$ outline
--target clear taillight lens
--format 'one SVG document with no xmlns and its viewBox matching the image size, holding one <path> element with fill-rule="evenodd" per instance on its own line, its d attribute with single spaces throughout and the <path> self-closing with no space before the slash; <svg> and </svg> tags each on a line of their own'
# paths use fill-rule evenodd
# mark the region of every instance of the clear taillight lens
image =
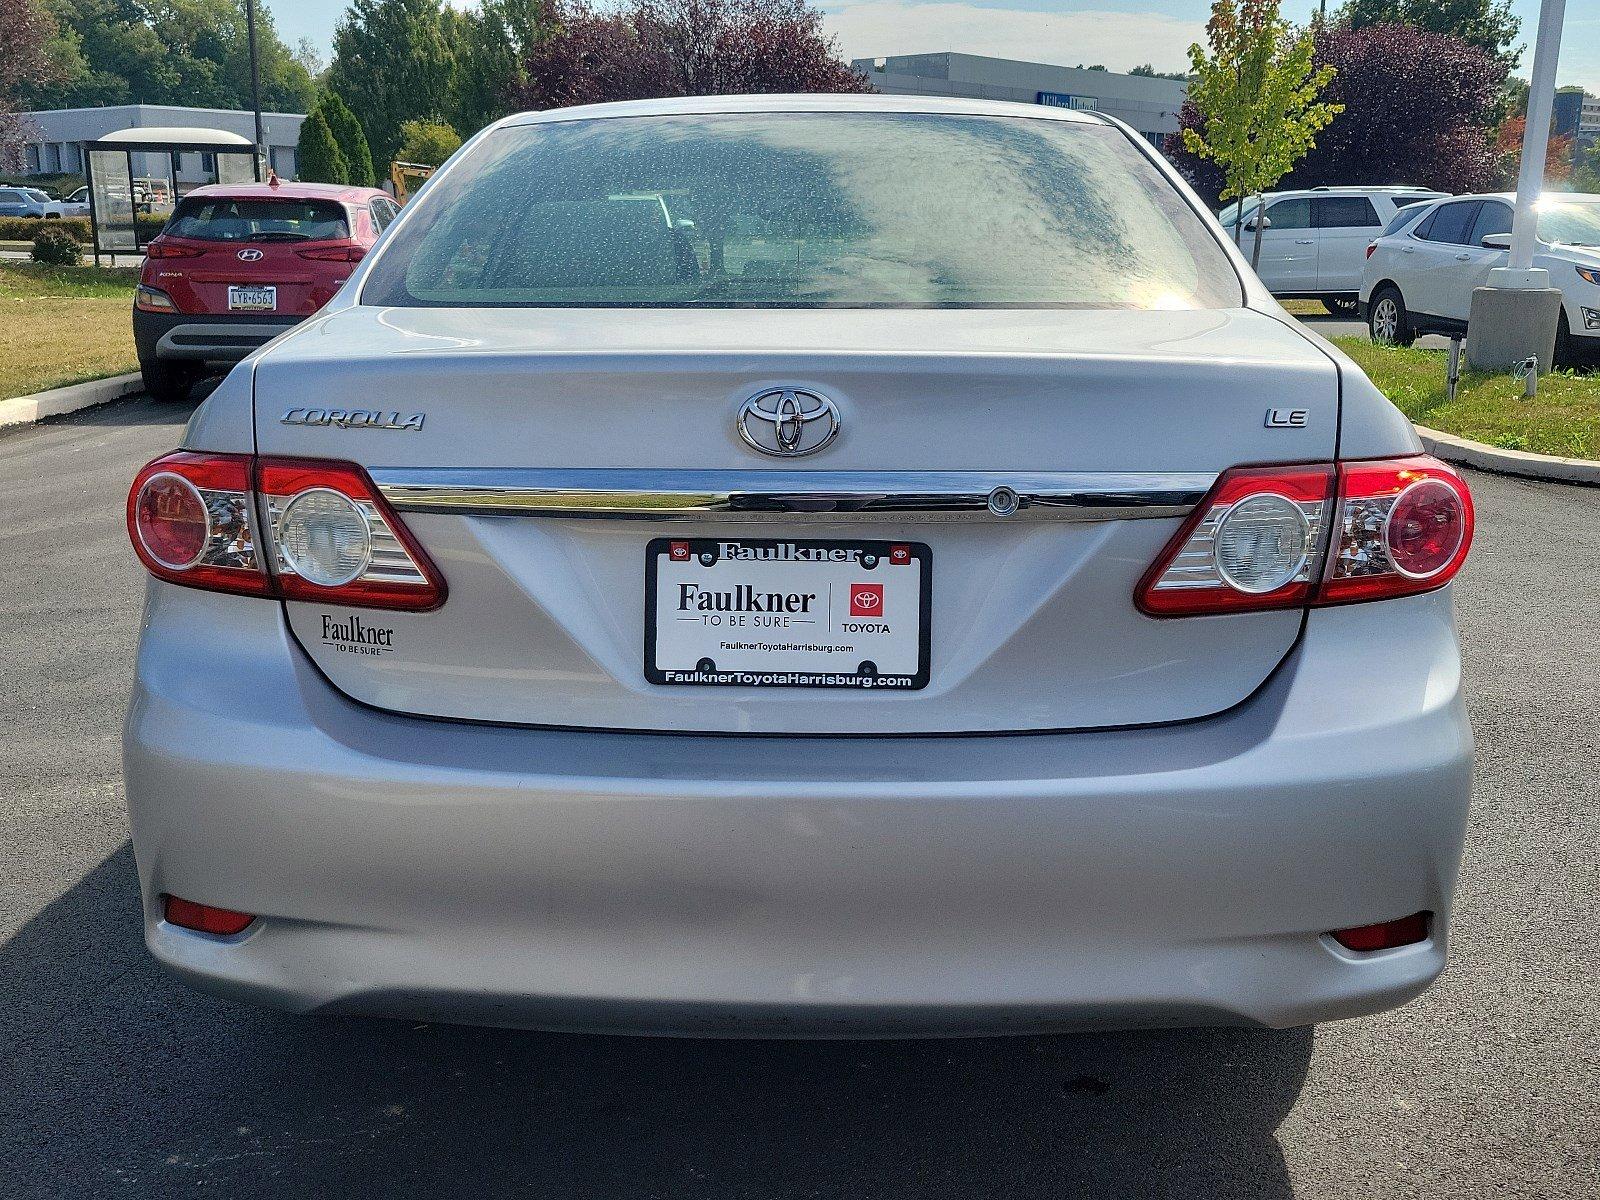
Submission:
<svg viewBox="0 0 1600 1200">
<path fill-rule="evenodd" d="M 1141 611 L 1159 618 L 1378 600 L 1442 588 L 1457 573 L 1469 552 L 1473 529 L 1473 505 L 1464 481 L 1446 465 L 1425 455 L 1411 458 L 1321 465 L 1237 469 L 1225 473 L 1147 573 L 1134 597 Z"/>
<path fill-rule="evenodd" d="M 422 611 L 438 607 L 446 598 L 443 579 L 359 466 L 348 463 L 178 452 L 149 463 L 136 477 L 128 501 L 129 535 L 142 562 L 159 578 L 197 588 L 352 606 Z"/>
</svg>

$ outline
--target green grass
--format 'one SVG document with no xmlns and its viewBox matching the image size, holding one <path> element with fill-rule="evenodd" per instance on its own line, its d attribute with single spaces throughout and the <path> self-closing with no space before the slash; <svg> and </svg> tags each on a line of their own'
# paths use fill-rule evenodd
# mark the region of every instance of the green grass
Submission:
<svg viewBox="0 0 1600 1200">
<path fill-rule="evenodd" d="M 91 267 L 48 267 L 30 263 L 0 262 L 0 400 L 134 370 L 137 366 L 131 327 L 132 290 L 138 278 L 138 269 L 99 269 Z"/>
<path fill-rule="evenodd" d="M 1447 351 L 1377 346 L 1361 336 L 1334 339 L 1408 417 L 1419 424 L 1498 447 L 1575 458 L 1600 460 L 1600 371 L 1555 371 L 1539 377 L 1536 399 L 1524 399 L 1522 384 L 1507 374 L 1462 374 L 1454 404 L 1445 403 Z"/>
</svg>

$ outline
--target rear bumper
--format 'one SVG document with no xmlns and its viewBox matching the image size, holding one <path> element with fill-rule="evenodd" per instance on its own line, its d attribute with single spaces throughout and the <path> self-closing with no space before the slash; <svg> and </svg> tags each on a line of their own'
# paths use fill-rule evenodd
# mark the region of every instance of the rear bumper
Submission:
<svg viewBox="0 0 1600 1200">
<path fill-rule="evenodd" d="M 138 357 L 142 361 L 158 359 L 216 362 L 236 362 L 288 329 L 300 323 L 306 317 L 251 314 L 183 314 L 153 313 L 133 309 L 133 327 Z"/>
<path fill-rule="evenodd" d="M 125 742 L 127 789 L 150 950 L 173 971 L 208 990 L 300 1011 L 363 1012 L 553 1028 L 753 1034 L 886 1034 L 1215 1023 L 1287 1026 L 1374 1012 L 1410 1000 L 1441 970 L 1467 807 L 1471 747 L 1448 593 L 1312 613 L 1301 646 L 1259 694 L 1227 715 L 1182 726 L 1075 734 L 887 739 L 689 737 L 512 729 L 410 719 L 359 707 L 333 691 L 286 636 L 278 605 L 152 584 Z M 1347 954 L 1323 933 L 1423 910 L 1436 914 L 1428 942 L 1383 954 Z M 261 915 L 236 939 L 189 933 L 160 919 L 162 892 Z"/>
</svg>

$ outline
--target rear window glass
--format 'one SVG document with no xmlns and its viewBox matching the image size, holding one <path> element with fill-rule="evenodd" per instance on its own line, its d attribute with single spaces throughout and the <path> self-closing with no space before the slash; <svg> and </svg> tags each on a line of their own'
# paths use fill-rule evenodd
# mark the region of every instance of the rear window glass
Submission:
<svg viewBox="0 0 1600 1200">
<path fill-rule="evenodd" d="M 342 205 L 327 201 L 282 199 L 276 200 L 209 198 L 189 198 L 180 203 L 165 231 L 173 236 L 216 241 L 326 240 L 348 238 L 346 215 Z"/>
<path fill-rule="evenodd" d="M 376 263 L 363 294 L 364 303 L 402 306 L 903 307 L 1226 307 L 1242 303 L 1241 287 L 1212 232 L 1128 137 L 1113 128 L 1039 119 L 883 114 L 814 113 L 596 119 L 509 127 L 488 136 L 436 181 Z"/>
</svg>

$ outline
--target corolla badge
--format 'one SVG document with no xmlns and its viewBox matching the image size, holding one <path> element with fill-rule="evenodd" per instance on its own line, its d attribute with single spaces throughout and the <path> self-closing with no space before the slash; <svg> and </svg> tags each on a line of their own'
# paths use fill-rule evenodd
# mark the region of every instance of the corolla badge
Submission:
<svg viewBox="0 0 1600 1200">
<path fill-rule="evenodd" d="M 328 426 L 340 428 L 365 428 L 410 431 L 422 430 L 426 413 L 403 414 L 397 411 L 321 408 L 290 408 L 279 420 L 287 425 Z"/>
<path fill-rule="evenodd" d="M 249 262 L 254 262 L 259 261 L 264 257 L 264 253 L 260 249 L 250 248 L 247 248 L 237 251 L 237 257 L 240 261 Z"/>
<path fill-rule="evenodd" d="M 737 418 L 738 432 L 748 445 L 765 454 L 782 457 L 796 457 L 813 453 L 827 446 L 839 433 L 840 417 L 836 405 L 828 398 L 814 391 L 796 388 L 773 388 L 757 393 L 744 401 Z"/>
</svg>

